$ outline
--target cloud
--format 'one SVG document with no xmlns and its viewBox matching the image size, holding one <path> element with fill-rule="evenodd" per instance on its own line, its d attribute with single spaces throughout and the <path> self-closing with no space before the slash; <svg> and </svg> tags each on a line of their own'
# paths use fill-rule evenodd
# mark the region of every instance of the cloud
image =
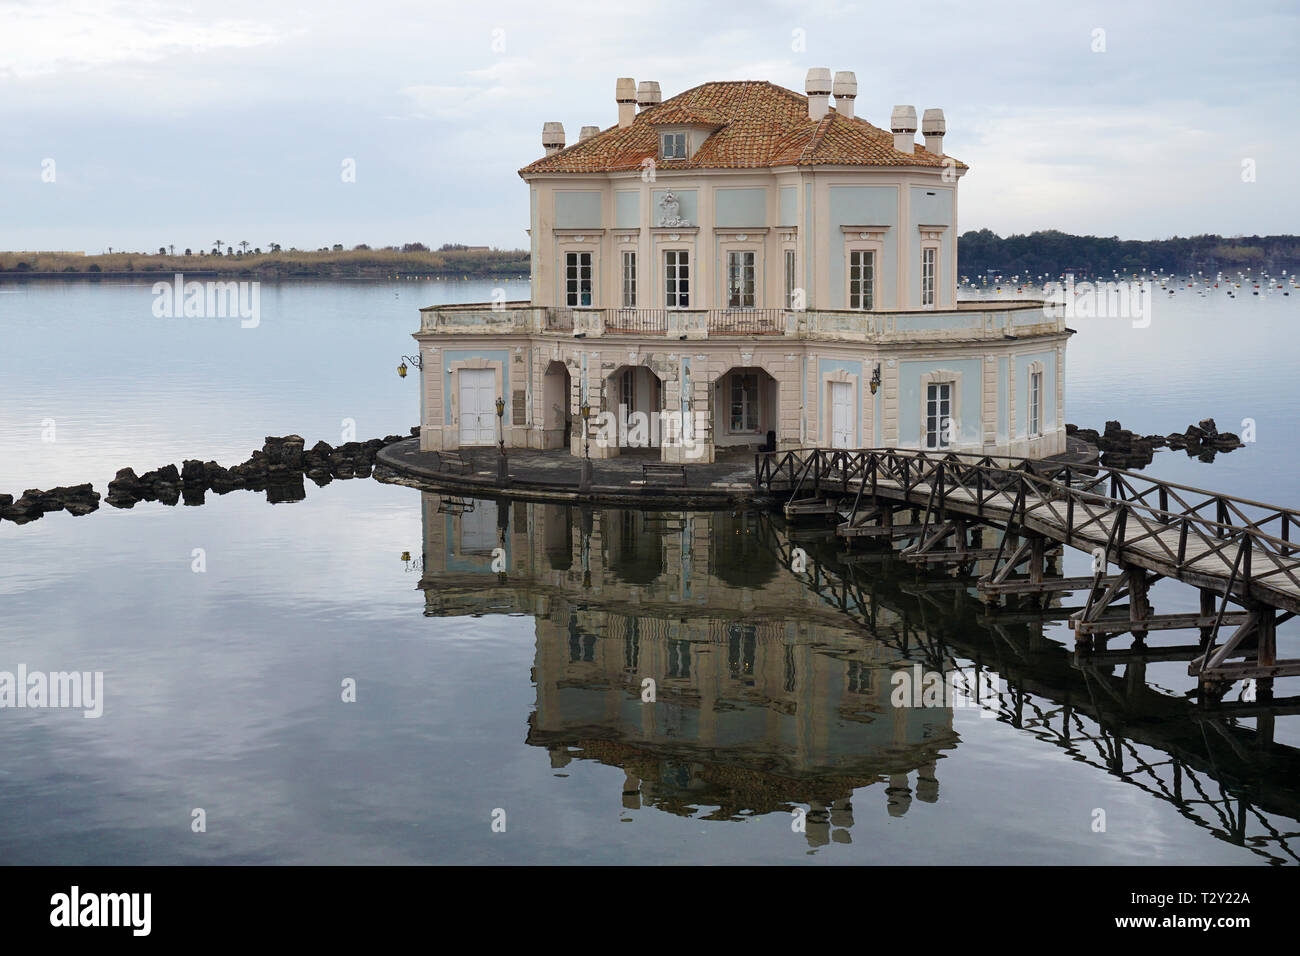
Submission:
<svg viewBox="0 0 1300 956">
<path fill-rule="evenodd" d="M 114 65 L 158 61 L 168 57 L 223 49 L 258 47 L 276 42 L 276 31 L 266 23 L 250 20 L 222 18 L 202 23 L 157 3 L 128 7 L 121 3 L 90 3 L 73 1 L 7 6 L 4 11 L 5 28 L 0 34 L 0 76 L 27 79 L 69 70 L 86 71 Z"/>
</svg>

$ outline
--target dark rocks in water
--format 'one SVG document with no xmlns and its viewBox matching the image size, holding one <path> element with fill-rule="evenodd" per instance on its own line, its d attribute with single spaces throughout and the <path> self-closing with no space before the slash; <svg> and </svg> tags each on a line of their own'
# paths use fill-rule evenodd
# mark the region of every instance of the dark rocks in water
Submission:
<svg viewBox="0 0 1300 956">
<path fill-rule="evenodd" d="M 220 495 L 236 489 L 264 491 L 272 504 L 305 499 L 304 475 L 322 488 L 335 478 L 370 477 L 380 449 L 407 438 L 401 435 L 391 435 L 362 442 L 350 441 L 336 448 L 321 440 L 307 450 L 304 439 L 294 434 L 281 437 L 267 436 L 261 450 L 254 450 L 246 462 L 226 468 L 214 461 L 184 460 L 180 468 L 171 463 L 139 475 L 130 467 L 120 469 L 110 483 L 104 501 L 115 508 L 128 509 L 140 501 L 155 501 L 171 506 L 183 500 L 187 506 L 203 505 L 208 489 Z M 24 524 L 52 511 L 65 510 L 78 517 L 98 509 L 100 496 L 90 483 L 47 490 L 27 489 L 17 501 L 11 494 L 0 495 L 0 518 Z M 411 428 L 411 436 L 419 436 L 419 425 Z"/>
<path fill-rule="evenodd" d="M 266 436 L 262 450 L 269 473 L 280 474 L 288 472 L 302 472 L 303 466 L 305 440 L 296 434 L 280 437 Z"/>
<path fill-rule="evenodd" d="M 35 520 L 50 512 L 65 510 L 76 517 L 94 512 L 99 506 L 100 496 L 89 483 L 73 486 L 59 486 L 46 491 L 38 489 L 28 489 L 15 501 L 12 495 L 0 495 L 0 517 L 20 524 Z"/>
<path fill-rule="evenodd" d="M 417 426 L 410 427 L 410 435 L 413 437 L 420 437 L 421 426 Z"/>
<path fill-rule="evenodd" d="M 1096 446 L 1101 453 L 1101 464 L 1122 469 L 1143 467 L 1154 459 L 1154 451 L 1164 447 L 1186 451 L 1189 457 L 1196 457 L 1203 461 L 1212 461 L 1216 452 L 1242 447 L 1242 443 L 1237 435 L 1230 433 L 1219 433 L 1214 419 L 1208 418 L 1187 427 L 1184 433 L 1138 436 L 1114 420 L 1107 421 L 1103 433 L 1069 424 L 1065 425 L 1067 433 Z"/>
<path fill-rule="evenodd" d="M 48 494 L 55 495 L 62 501 L 64 509 L 75 516 L 82 516 L 97 510 L 99 506 L 100 496 L 89 482 L 73 486 L 62 487 L 51 490 Z"/>
<path fill-rule="evenodd" d="M 273 504 L 297 502 L 305 499 L 306 495 L 302 474 L 297 473 L 269 482 L 266 486 L 266 498 L 269 503 Z"/>
</svg>

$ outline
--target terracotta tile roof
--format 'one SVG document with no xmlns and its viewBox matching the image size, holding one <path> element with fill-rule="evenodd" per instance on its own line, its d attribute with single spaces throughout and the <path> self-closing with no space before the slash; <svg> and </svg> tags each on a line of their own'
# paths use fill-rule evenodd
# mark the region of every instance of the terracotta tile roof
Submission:
<svg viewBox="0 0 1300 956">
<path fill-rule="evenodd" d="M 849 119 L 832 110 L 819 122 L 807 118 L 807 97 L 766 81 L 723 81 L 703 84 L 639 112 L 629 128 L 612 127 L 520 169 L 520 176 L 545 173 L 593 173 L 640 169 L 644 159 L 658 157 L 658 130 L 664 125 L 691 124 L 717 127 L 691 159 L 661 163 L 676 168 L 759 168 L 781 166 L 847 165 L 874 166 L 942 166 L 945 159 L 918 146 L 913 154 L 894 150 L 892 134 L 857 117 Z M 954 160 L 958 169 L 969 168 L 962 162 Z"/>
</svg>

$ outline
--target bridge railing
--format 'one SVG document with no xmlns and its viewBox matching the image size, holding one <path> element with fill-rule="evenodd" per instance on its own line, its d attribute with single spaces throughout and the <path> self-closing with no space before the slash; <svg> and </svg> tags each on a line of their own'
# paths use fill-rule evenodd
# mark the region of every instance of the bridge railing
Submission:
<svg viewBox="0 0 1300 956">
<path fill-rule="evenodd" d="M 1223 568 L 1203 563 L 1218 557 L 1230 571 L 1226 591 L 1247 594 L 1253 585 L 1280 590 L 1300 589 L 1300 561 L 1292 537 L 1300 520 L 1299 511 L 1101 466 L 953 452 L 942 453 L 888 448 L 855 450 L 813 448 L 761 453 L 756 458 L 755 487 L 771 490 L 774 485 L 786 484 L 792 498 L 831 491 L 856 492 L 855 511 L 865 495 L 874 497 L 881 481 L 900 489 L 910 501 L 921 497 L 942 508 L 954 491 L 963 491 L 962 504 L 973 505 L 979 518 L 998 508 L 1009 523 L 1023 522 L 1028 508 L 1035 508 L 1035 517 L 1051 517 L 1064 528 L 1067 540 L 1081 535 L 1105 541 L 1108 556 L 1142 543 L 1178 572 L 1202 562 L 1201 572 L 1223 577 Z"/>
</svg>

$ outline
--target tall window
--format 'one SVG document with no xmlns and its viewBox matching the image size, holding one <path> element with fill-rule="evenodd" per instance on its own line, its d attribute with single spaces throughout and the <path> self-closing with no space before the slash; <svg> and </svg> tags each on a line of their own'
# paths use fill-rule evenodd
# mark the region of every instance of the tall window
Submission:
<svg viewBox="0 0 1300 956">
<path fill-rule="evenodd" d="M 789 249 L 784 252 L 785 303 L 785 308 L 790 309 L 795 308 L 794 298 L 797 284 L 796 273 L 796 261 L 795 250 Z"/>
<path fill-rule="evenodd" d="M 588 252 L 568 252 L 566 256 L 566 304 L 570 307 L 588 307 L 592 305 L 592 254 Z"/>
<path fill-rule="evenodd" d="M 733 373 L 731 379 L 730 432 L 759 432 L 759 411 L 758 378 L 756 373 L 745 374 Z"/>
<path fill-rule="evenodd" d="M 665 256 L 666 307 L 672 309 L 685 309 L 690 307 L 689 288 L 689 256 L 687 250 L 667 250 Z"/>
<path fill-rule="evenodd" d="M 686 134 L 679 132 L 677 133 L 665 133 L 661 135 L 661 159 L 687 159 Z"/>
<path fill-rule="evenodd" d="M 1042 435 L 1042 418 L 1041 413 L 1043 372 L 1033 372 L 1029 378 L 1029 435 L 1034 437 Z"/>
<path fill-rule="evenodd" d="M 949 435 L 951 416 L 951 396 L 952 384 L 944 382 L 927 385 L 926 406 L 926 448 L 933 449 L 950 447 Z"/>
<path fill-rule="evenodd" d="M 636 251 L 623 251 L 622 256 L 622 308 L 636 308 Z"/>
<path fill-rule="evenodd" d="M 727 253 L 728 273 L 728 308 L 755 308 L 755 255 L 753 251 L 732 252 Z"/>
<path fill-rule="evenodd" d="M 935 306 L 935 289 L 937 254 L 937 249 L 930 246 L 922 250 L 921 297 L 921 306 Z"/>
<path fill-rule="evenodd" d="M 875 253 L 869 250 L 851 250 L 849 262 L 849 308 L 855 310 L 872 310 L 874 306 Z"/>
</svg>

